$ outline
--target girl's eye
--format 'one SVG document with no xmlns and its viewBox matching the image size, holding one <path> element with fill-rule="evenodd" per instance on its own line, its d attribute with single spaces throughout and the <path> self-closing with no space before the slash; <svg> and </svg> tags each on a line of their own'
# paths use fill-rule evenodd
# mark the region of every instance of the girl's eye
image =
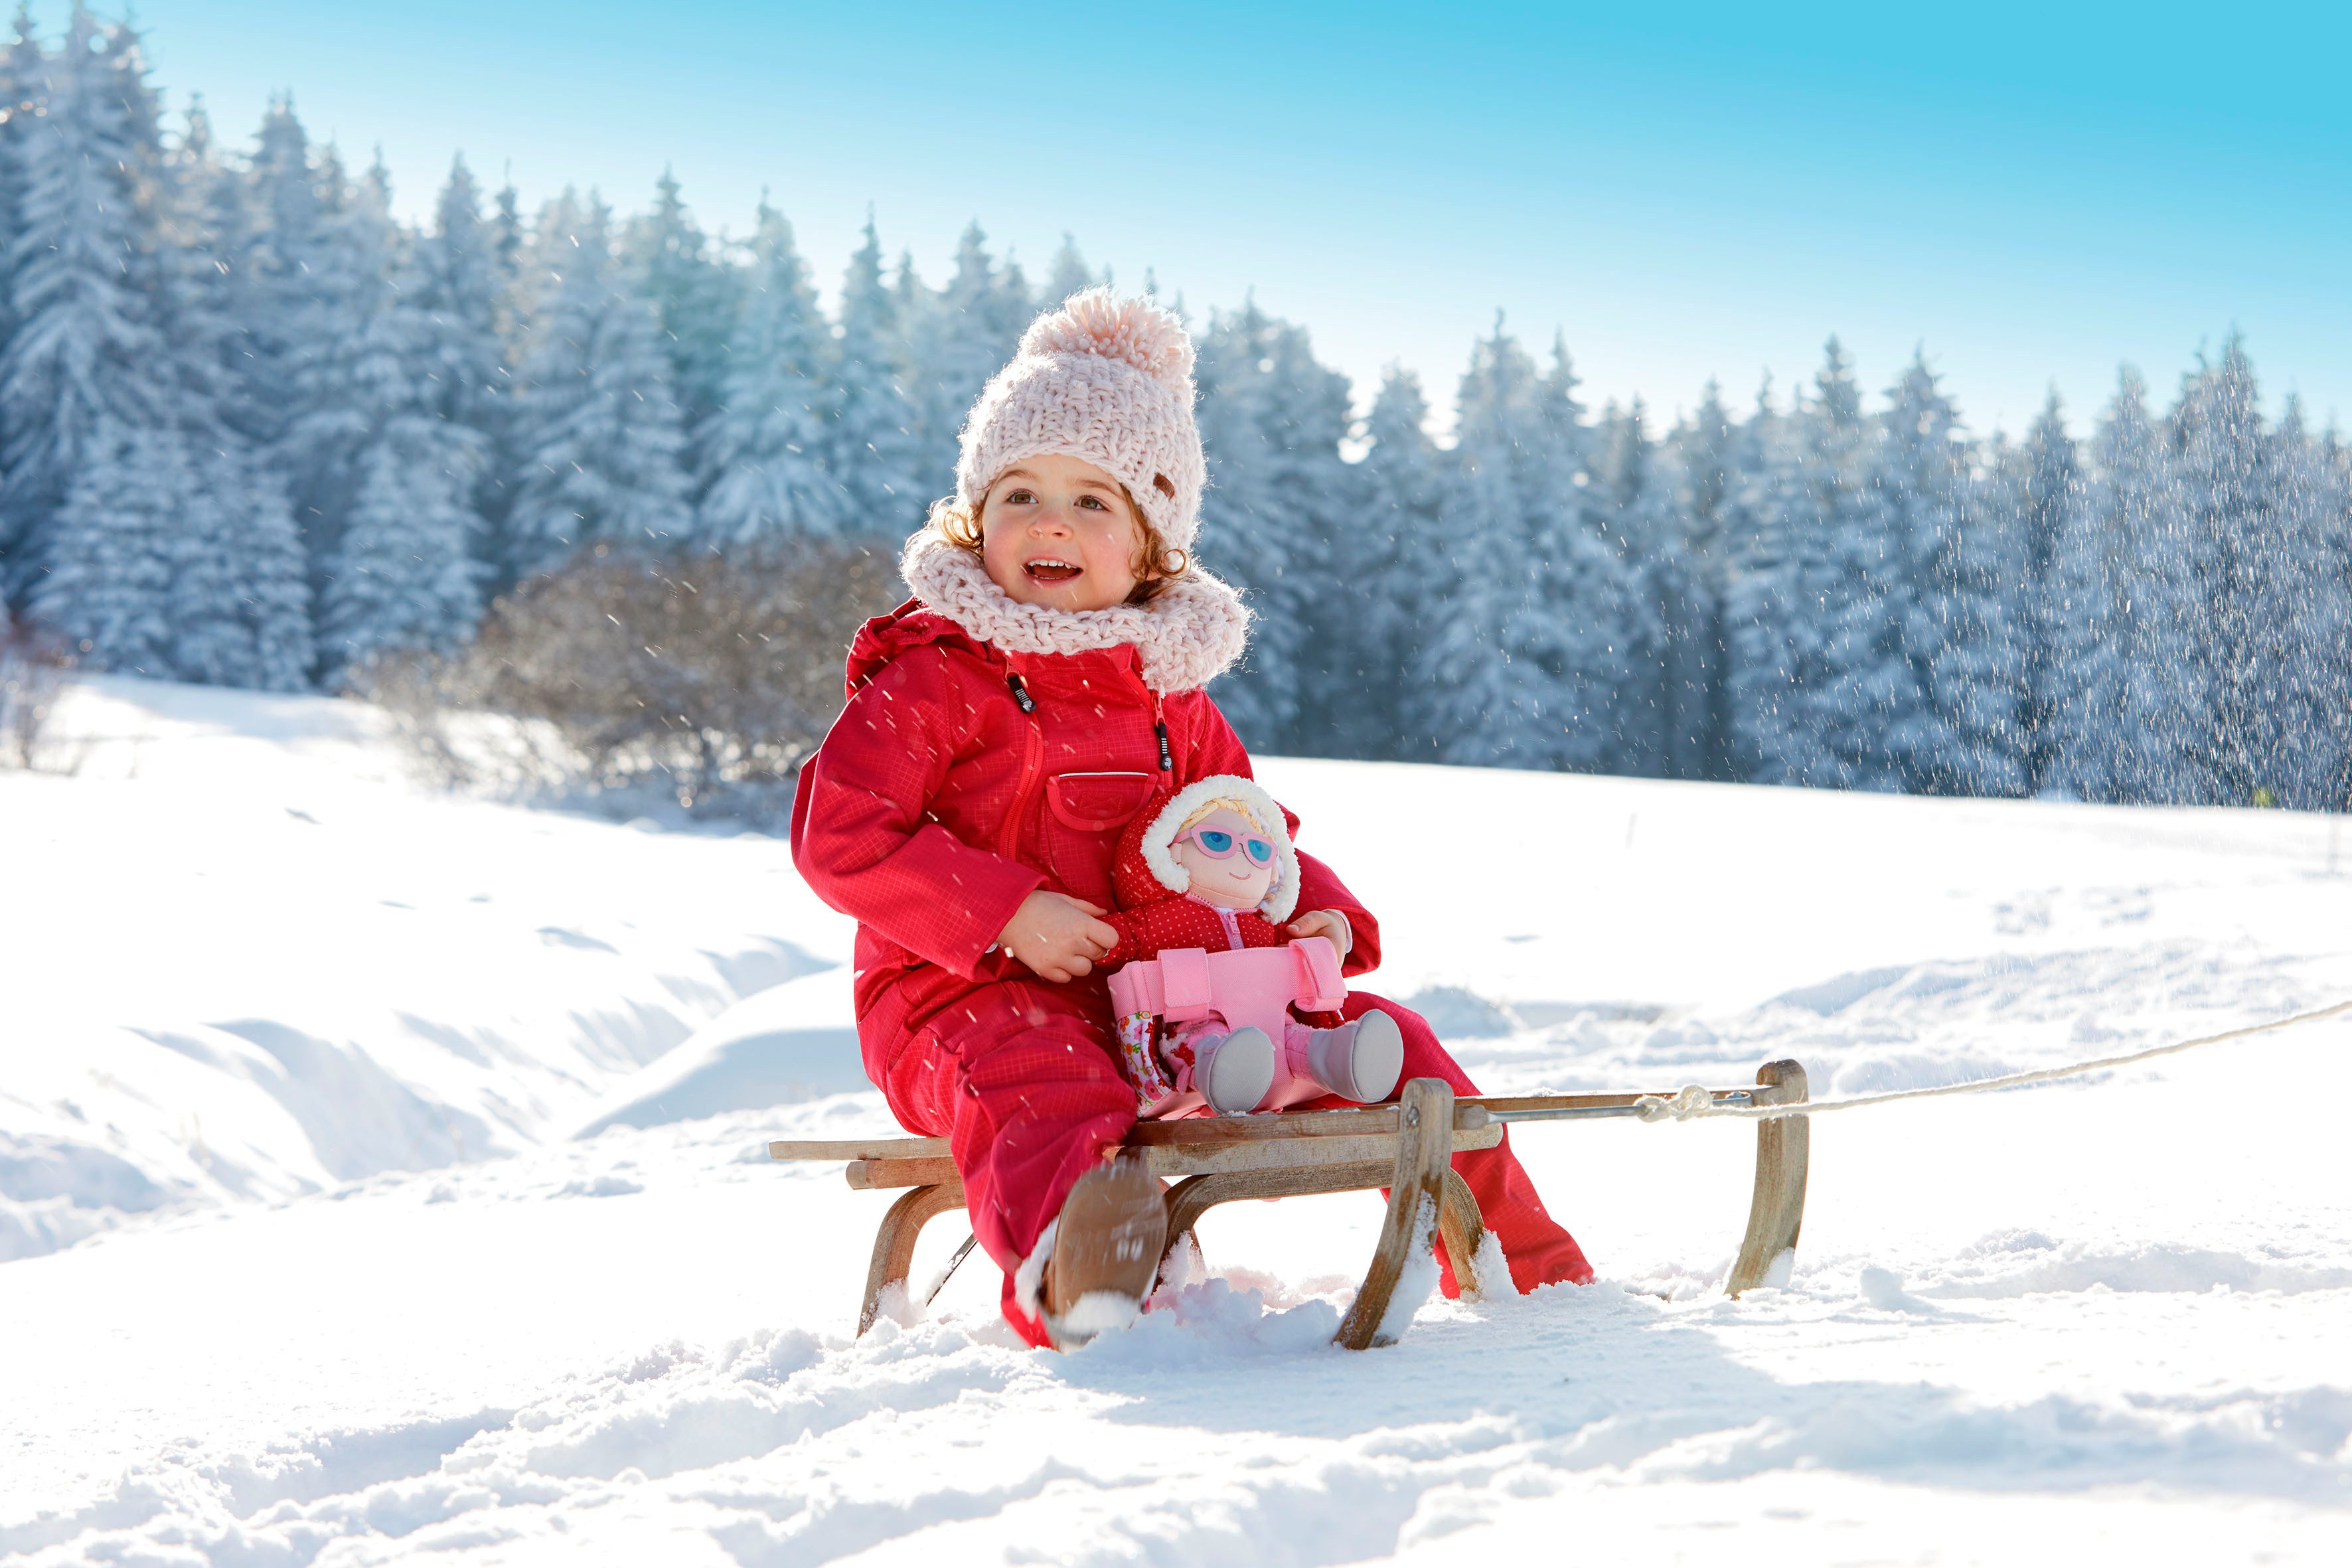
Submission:
<svg viewBox="0 0 2352 1568">
<path fill-rule="evenodd" d="M 1078 504 L 1098 510 L 1107 510 L 1101 500 L 1097 497 L 1088 494 L 1081 497 Z"/>
<path fill-rule="evenodd" d="M 1034 493 L 1025 489 L 1016 489 L 1003 496 L 1004 501 L 1009 504 L 1027 504 L 1034 500 Z"/>
</svg>

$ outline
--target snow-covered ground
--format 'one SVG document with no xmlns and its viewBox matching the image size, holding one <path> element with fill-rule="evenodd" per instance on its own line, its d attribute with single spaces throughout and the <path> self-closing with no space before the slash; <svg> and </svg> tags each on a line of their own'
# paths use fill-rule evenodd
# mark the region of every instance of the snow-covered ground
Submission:
<svg viewBox="0 0 2352 1568">
<path fill-rule="evenodd" d="M 625 825 L 437 795 L 408 784 L 375 716 L 362 706 L 101 679 L 78 690 L 67 724 L 89 741 L 74 777 L 0 773 L 0 1549 L 36 1563 L 1343 1563 L 1637 1555 L 1653 1562 L 2352 1562 L 2352 1193 L 2342 1131 L 2346 1025 L 2332 1021 L 2053 1088 L 1902 1105 L 1819 1120 L 1805 1237 L 1787 1289 L 1720 1296 L 1747 1204 L 1753 1133 L 1734 1123 L 1528 1127 L 1515 1142 L 1602 1282 L 1471 1306 L 1430 1301 L 1400 1347 L 1353 1356 L 1326 1344 L 1379 1222 L 1361 1194 L 1219 1209 L 1202 1227 L 1210 1273 L 1132 1331 L 1066 1358 L 1016 1348 L 995 1323 L 993 1271 L 975 1260 L 919 1315 L 847 1339 L 880 1196 L 761 1157 L 762 1140 L 887 1127 L 857 1072 L 847 1007 L 848 928 L 803 889 L 777 839 Z M 2352 996 L 2352 846 L 2319 817 L 1894 799 L 1273 759 L 1261 771 L 1387 926 L 1383 993 L 1419 1000 L 1488 1089 L 1741 1082 L 1768 1057 L 1800 1057 L 1821 1095 L 1972 1078 L 2208 1032 Z M 933 1275 L 964 1231 L 940 1220 L 917 1262 Z"/>
</svg>

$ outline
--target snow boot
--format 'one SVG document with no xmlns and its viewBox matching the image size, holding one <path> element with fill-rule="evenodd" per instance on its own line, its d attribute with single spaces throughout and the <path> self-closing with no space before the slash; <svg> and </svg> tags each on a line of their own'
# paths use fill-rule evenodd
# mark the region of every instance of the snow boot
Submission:
<svg viewBox="0 0 2352 1568">
<path fill-rule="evenodd" d="M 1125 1156 L 1085 1173 L 1073 1186 L 1056 1219 L 1054 1250 L 1044 1269 L 1041 1303 L 1045 1323 L 1057 1349 L 1071 1350 L 1105 1331 L 1132 1324 L 1154 1282 L 1165 1244 L 1167 1211 L 1161 1188 L 1139 1160 Z"/>
<path fill-rule="evenodd" d="M 1330 1029 L 1293 1026 L 1286 1042 L 1286 1058 L 1293 1075 L 1311 1080 L 1341 1098 L 1363 1103 L 1384 1101 L 1396 1089 L 1402 1065 L 1402 1038 L 1398 1024 L 1386 1013 L 1373 1008 L 1354 1020 Z"/>
</svg>

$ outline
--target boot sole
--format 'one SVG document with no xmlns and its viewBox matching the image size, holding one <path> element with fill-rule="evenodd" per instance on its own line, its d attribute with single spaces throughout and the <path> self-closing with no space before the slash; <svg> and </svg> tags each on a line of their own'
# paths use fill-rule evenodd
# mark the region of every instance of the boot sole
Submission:
<svg viewBox="0 0 2352 1568">
<path fill-rule="evenodd" d="M 1276 1047 L 1264 1030 L 1246 1026 L 1230 1034 L 1213 1055 L 1201 1089 L 1207 1103 L 1220 1114 L 1241 1114 L 1254 1110 L 1270 1093 L 1276 1075 Z"/>
<path fill-rule="evenodd" d="M 1375 1007 L 1360 1016 L 1350 1063 L 1356 1091 L 1349 1097 L 1368 1104 L 1383 1101 L 1395 1092 L 1402 1071 L 1403 1051 L 1401 1029 L 1392 1017 Z"/>
<path fill-rule="evenodd" d="M 1047 1326 L 1059 1347 L 1068 1349 L 1095 1336 L 1107 1323 L 1106 1303 L 1087 1299 L 1108 1296 L 1126 1300 L 1138 1311 L 1154 1279 L 1166 1239 L 1167 1211 L 1160 1186 L 1137 1161 L 1122 1160 L 1087 1173 L 1074 1185 L 1062 1208 L 1053 1257 L 1047 1267 L 1044 1304 Z M 1088 1310 L 1073 1316 L 1083 1302 Z"/>
</svg>

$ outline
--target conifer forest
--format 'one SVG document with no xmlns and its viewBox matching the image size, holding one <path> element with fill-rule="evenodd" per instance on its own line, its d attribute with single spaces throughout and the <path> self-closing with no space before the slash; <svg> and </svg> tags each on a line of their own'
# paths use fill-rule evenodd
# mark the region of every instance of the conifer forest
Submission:
<svg viewBox="0 0 2352 1568">
<path fill-rule="evenodd" d="M 1580 399 L 1568 337 L 1528 345 L 1499 321 L 1471 350 L 1440 442 L 1428 387 L 1394 371 L 1369 399 L 1315 357 L 1307 327 L 1245 305 L 1192 318 L 1210 477 L 1199 561 L 1244 589 L 1259 617 L 1247 666 L 1213 692 L 1255 750 L 1942 795 L 2346 809 L 2352 805 L 2352 449 L 2289 399 L 2268 416 L 2246 347 L 2232 334 L 2169 389 L 2125 368 L 2099 408 L 2046 407 L 2021 435 L 1971 430 L 1923 353 L 1883 387 L 1862 380 L 1835 339 L 1801 383 L 1704 392 L 1679 420 Z M 457 161 L 424 224 L 397 221 L 383 167 L 355 167 L 280 101 L 251 133 L 165 108 L 133 29 L 76 10 L 61 38 L 17 30 L 0 73 L 0 587 L 10 619 L 55 638 L 83 668 L 272 690 L 341 690 L 385 654 L 447 654 L 471 643 L 498 600 L 592 553 L 690 579 L 699 560 L 863 546 L 887 560 L 951 481 L 961 418 L 1036 310 L 1098 280 L 1071 241 L 1035 276 L 967 229 L 949 277 L 928 280 L 869 224 L 828 308 L 782 211 L 764 204 L 747 237 L 706 234 L 670 177 L 633 216 L 574 190 L 530 213 Z"/>
</svg>

